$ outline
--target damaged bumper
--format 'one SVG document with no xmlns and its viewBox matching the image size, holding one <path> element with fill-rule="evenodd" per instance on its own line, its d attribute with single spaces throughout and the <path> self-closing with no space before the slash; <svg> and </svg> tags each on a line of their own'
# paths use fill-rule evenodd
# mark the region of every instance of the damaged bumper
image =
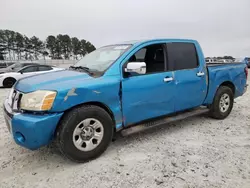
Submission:
<svg viewBox="0 0 250 188">
<path fill-rule="evenodd" d="M 16 113 L 12 111 L 9 105 L 6 100 L 4 103 L 4 116 L 6 124 L 13 137 L 13 138 L 17 144 L 29 149 L 34 150 L 46 145 L 47 145 L 53 140 L 55 133 L 56 128 L 59 121 L 63 114 L 64 113 L 57 113 L 40 115 L 21 113 Z"/>
</svg>

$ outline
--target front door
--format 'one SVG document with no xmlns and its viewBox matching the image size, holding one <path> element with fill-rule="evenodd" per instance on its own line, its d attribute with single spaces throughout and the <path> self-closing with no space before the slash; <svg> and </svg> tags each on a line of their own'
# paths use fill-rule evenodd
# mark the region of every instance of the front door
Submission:
<svg viewBox="0 0 250 188">
<path fill-rule="evenodd" d="M 135 62 L 142 61 L 146 63 L 146 74 L 142 75 L 125 75 L 122 81 L 122 106 L 125 126 L 149 119 L 175 112 L 174 111 L 174 103 L 175 83 L 173 80 L 173 72 L 167 72 L 166 60 L 166 56 L 165 49 L 163 44 L 152 44 L 154 45 L 149 45 L 142 48 L 129 58 L 128 62 Z"/>
</svg>

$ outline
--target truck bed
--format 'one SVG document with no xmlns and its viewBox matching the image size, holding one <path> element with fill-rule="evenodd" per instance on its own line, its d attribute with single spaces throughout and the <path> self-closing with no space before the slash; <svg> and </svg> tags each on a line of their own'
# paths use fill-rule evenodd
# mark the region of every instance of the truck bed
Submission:
<svg viewBox="0 0 250 188">
<path fill-rule="evenodd" d="M 209 84 L 208 88 L 208 94 L 205 103 L 210 104 L 212 103 L 213 99 L 218 87 L 223 83 L 226 82 L 226 84 L 231 84 L 234 89 L 234 92 L 235 98 L 242 95 L 244 91 L 244 89 L 246 85 L 246 75 L 244 69 L 246 68 L 246 64 L 242 63 L 208 63 L 206 64 L 207 68 Z"/>
</svg>

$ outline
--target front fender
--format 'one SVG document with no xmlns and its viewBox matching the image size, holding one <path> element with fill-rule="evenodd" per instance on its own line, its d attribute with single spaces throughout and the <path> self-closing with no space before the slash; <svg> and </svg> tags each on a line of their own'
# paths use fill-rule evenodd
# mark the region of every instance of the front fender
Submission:
<svg viewBox="0 0 250 188">
<path fill-rule="evenodd" d="M 101 103 L 110 109 L 110 110 L 113 114 L 115 121 L 116 125 L 119 129 L 122 124 L 122 113 L 121 109 L 119 92 L 120 88 L 120 81 L 117 79 L 103 79 L 98 83 L 87 85 L 85 83 L 84 87 L 73 87 L 69 89 L 62 90 L 57 94 L 56 99 L 53 106 L 51 110 L 51 112 L 63 112 L 81 104 L 95 102 Z"/>
</svg>

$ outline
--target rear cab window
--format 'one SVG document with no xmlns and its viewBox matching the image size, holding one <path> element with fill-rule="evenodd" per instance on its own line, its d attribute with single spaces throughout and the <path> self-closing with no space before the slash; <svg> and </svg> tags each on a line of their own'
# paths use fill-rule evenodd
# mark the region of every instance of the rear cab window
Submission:
<svg viewBox="0 0 250 188">
<path fill-rule="evenodd" d="M 194 44 L 192 43 L 176 42 L 174 43 L 167 43 L 167 51 L 169 66 L 169 70 L 174 70 L 193 69 L 198 67 L 199 65 L 199 63 L 196 48 Z"/>
</svg>

